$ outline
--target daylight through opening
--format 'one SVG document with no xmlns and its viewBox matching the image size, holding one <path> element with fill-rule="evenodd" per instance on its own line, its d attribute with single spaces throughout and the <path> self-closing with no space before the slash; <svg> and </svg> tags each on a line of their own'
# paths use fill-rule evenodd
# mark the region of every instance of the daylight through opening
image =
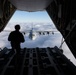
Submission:
<svg viewBox="0 0 76 75">
<path fill-rule="evenodd" d="M 21 31 L 24 36 L 25 40 L 25 42 L 21 44 L 21 48 L 26 48 L 24 47 L 29 48 L 41 47 L 39 48 L 53 47 L 55 46 L 60 47 L 62 38 L 62 36 L 58 30 L 56 28 L 54 24 L 50 18 L 46 11 L 33 12 L 29 12 L 21 11 L 17 10 L 14 14 L 12 18 L 11 18 L 9 22 L 5 28 L 3 32 L 0 33 L 0 38 L 1 36 L 0 41 L 1 43 L 0 48 L 5 48 L 3 47 L 11 48 L 10 44 L 7 39 L 10 32 L 14 30 L 14 26 L 17 24 L 19 24 L 21 27 L 20 31 Z M 63 51 L 64 49 L 64 53 L 69 59 L 70 57 L 73 58 L 73 56 L 70 51 L 65 42 L 62 47 Z M 30 33 L 32 30 L 32 35 L 30 35 Z M 68 54 L 69 52 L 69 56 Z M 75 64 L 75 61 L 74 62 Z"/>
</svg>

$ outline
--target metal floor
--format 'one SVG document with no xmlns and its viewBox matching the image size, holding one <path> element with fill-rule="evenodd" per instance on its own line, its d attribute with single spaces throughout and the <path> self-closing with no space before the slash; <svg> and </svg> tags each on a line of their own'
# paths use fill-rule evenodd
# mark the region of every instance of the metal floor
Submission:
<svg viewBox="0 0 76 75">
<path fill-rule="evenodd" d="M 61 50 L 56 47 L 52 48 L 25 48 L 21 50 L 20 55 L 15 54 L 15 53 L 8 49 L 5 50 L 5 54 L 1 55 L 0 58 L 0 75 L 76 75 L 76 66 L 68 59 L 63 55 L 62 50 Z"/>
</svg>

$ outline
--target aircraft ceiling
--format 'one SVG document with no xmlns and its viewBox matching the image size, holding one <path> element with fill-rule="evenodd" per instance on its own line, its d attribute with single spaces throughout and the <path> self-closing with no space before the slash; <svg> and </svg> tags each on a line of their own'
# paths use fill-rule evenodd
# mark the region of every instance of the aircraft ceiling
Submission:
<svg viewBox="0 0 76 75">
<path fill-rule="evenodd" d="M 41 11 L 45 9 L 53 0 L 9 0 L 18 10 L 29 11 L 29 12 L 34 11 Z"/>
</svg>

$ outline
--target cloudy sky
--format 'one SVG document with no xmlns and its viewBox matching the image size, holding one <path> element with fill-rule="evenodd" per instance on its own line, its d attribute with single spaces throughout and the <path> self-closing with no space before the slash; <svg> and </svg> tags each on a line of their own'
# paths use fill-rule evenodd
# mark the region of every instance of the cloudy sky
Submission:
<svg viewBox="0 0 76 75">
<path fill-rule="evenodd" d="M 41 11 L 37 12 L 30 12 L 20 11 L 16 11 L 12 18 L 11 18 L 9 22 L 5 28 L 6 29 L 3 29 L 8 31 L 4 31 L 0 33 L 0 40 L 1 44 L 0 42 L 0 48 L 2 48 L 6 47 L 11 48 L 10 43 L 7 39 L 8 39 L 8 36 L 11 31 L 14 30 L 14 27 L 16 24 L 20 24 L 21 28 L 22 29 L 19 31 L 24 31 L 25 32 L 29 30 L 31 30 L 32 26 L 34 29 L 34 31 L 39 30 L 44 30 L 42 31 L 47 30 L 56 30 L 56 29 L 53 22 L 52 21 L 46 11 L 39 12 Z M 54 47 L 55 46 L 60 47 L 61 43 L 62 36 L 59 32 L 52 34 L 51 32 L 50 35 L 45 34 L 47 35 L 39 35 L 36 33 L 35 32 L 35 37 L 34 38 L 36 39 L 32 40 L 29 38 L 29 33 L 28 33 L 25 35 L 23 34 L 25 38 L 25 42 L 21 44 L 21 47 L 24 48 L 25 47 L 29 48 L 42 47 L 46 47 L 44 48 L 49 47 Z M 64 49 L 64 53 L 76 66 L 76 62 L 75 58 L 74 58 L 66 44 L 65 42 L 62 47 L 63 51 Z"/>
</svg>

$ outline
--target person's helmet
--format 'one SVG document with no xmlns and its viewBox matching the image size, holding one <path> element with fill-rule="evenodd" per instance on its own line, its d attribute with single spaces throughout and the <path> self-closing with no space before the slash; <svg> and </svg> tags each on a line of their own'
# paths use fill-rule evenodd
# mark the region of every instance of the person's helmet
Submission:
<svg viewBox="0 0 76 75">
<path fill-rule="evenodd" d="M 20 29 L 20 25 L 15 25 L 15 29 L 18 30 Z"/>
</svg>

